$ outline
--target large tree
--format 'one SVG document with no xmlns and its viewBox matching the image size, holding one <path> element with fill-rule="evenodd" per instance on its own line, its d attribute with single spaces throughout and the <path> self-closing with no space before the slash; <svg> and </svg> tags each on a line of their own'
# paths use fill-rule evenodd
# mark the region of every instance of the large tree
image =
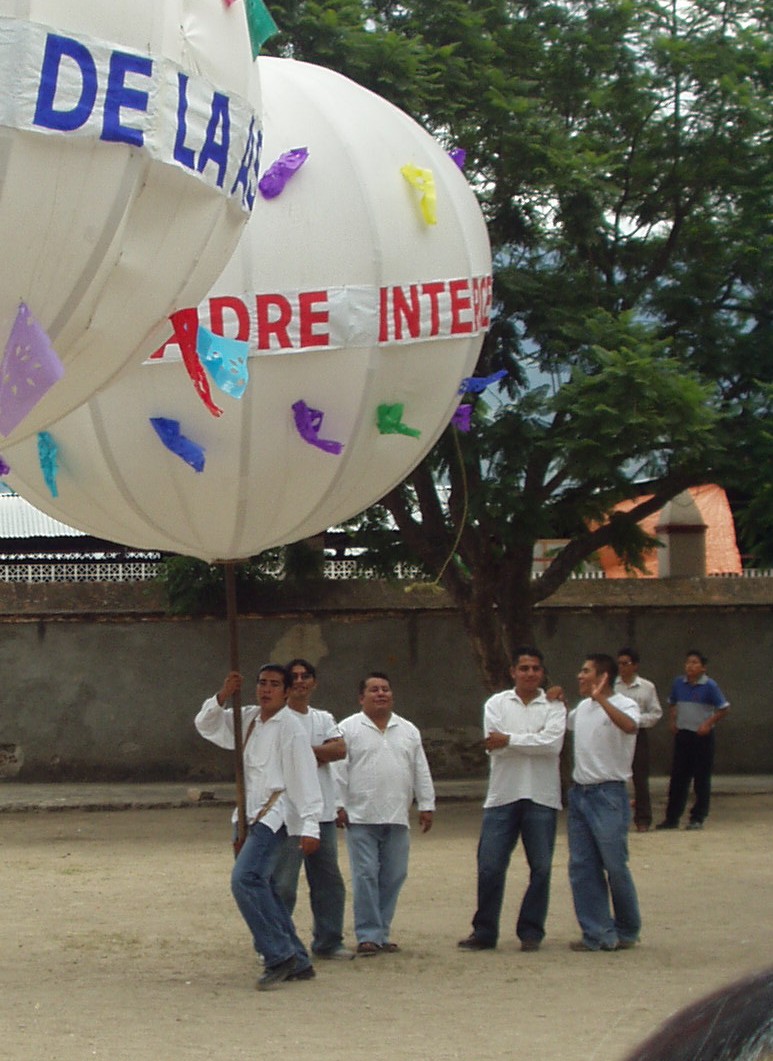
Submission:
<svg viewBox="0 0 773 1061">
<path fill-rule="evenodd" d="M 602 545 L 612 545 L 625 560 L 635 564 L 646 541 L 636 523 L 689 485 L 718 479 L 754 503 L 758 525 L 773 524 L 773 486 L 757 456 L 771 450 L 773 238 L 773 7 L 769 0 L 550 2 L 543 0 L 328 0 L 277 0 L 270 6 L 282 31 L 272 50 L 333 67 L 408 110 L 446 144 L 467 149 L 467 172 L 485 211 L 495 257 L 495 316 L 478 366 L 479 375 L 506 369 L 504 382 L 475 401 L 474 430 L 463 436 L 450 429 L 430 457 L 381 504 L 397 523 L 403 542 L 454 596 L 488 683 L 501 683 L 512 644 L 531 639 L 533 609 Z M 531 578 L 534 543 L 543 538 L 568 539 L 540 579 Z M 608 516 L 616 502 L 650 494 L 626 515 Z"/>
</svg>

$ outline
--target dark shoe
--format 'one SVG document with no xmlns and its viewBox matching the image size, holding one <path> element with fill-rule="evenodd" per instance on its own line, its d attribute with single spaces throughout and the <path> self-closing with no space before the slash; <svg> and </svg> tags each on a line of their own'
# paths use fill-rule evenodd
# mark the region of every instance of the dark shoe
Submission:
<svg viewBox="0 0 773 1061">
<path fill-rule="evenodd" d="M 650 829 L 650 825 L 646 824 L 636 824 L 636 831 L 640 833 L 647 833 Z"/>
<path fill-rule="evenodd" d="M 703 821 L 689 821 L 686 826 L 686 830 L 694 831 L 695 830 L 703 830 Z"/>
<path fill-rule="evenodd" d="M 616 951 L 620 944 L 615 944 L 614 946 L 602 945 L 598 947 L 591 947 L 582 939 L 570 942 L 569 949 L 575 952 L 609 952 Z"/>
<path fill-rule="evenodd" d="M 354 951 L 341 945 L 332 950 L 321 952 L 316 952 L 316 956 L 325 960 L 351 960 L 356 956 Z"/>
<path fill-rule="evenodd" d="M 304 981 L 314 979 L 316 974 L 312 964 L 300 970 L 291 972 L 286 978 L 286 982 L 295 981 Z"/>
<path fill-rule="evenodd" d="M 672 823 L 666 820 L 656 825 L 655 828 L 657 831 L 666 830 L 678 830 L 678 823 Z"/>
<path fill-rule="evenodd" d="M 382 953 L 395 953 L 400 951 L 400 948 L 398 944 L 394 942 L 388 942 L 381 945 L 381 949 Z"/>
<path fill-rule="evenodd" d="M 632 949 L 637 946 L 639 939 L 627 939 L 619 938 L 617 948 L 619 950 L 625 950 Z"/>
<path fill-rule="evenodd" d="M 495 944 L 484 942 L 477 938 L 474 933 L 465 939 L 459 941 L 457 945 L 460 949 L 471 951 L 477 951 L 495 948 Z"/>
<path fill-rule="evenodd" d="M 259 978 L 256 985 L 257 991 L 262 991 L 269 990 L 277 986 L 288 978 L 293 972 L 297 963 L 296 957 L 293 955 L 284 961 L 271 967 L 267 967 L 264 972 Z"/>
<path fill-rule="evenodd" d="M 541 945 L 541 941 L 534 939 L 526 939 L 521 941 L 520 946 L 520 950 L 523 952 L 535 952 L 539 950 Z"/>
<path fill-rule="evenodd" d="M 374 956 L 380 953 L 381 947 L 373 941 L 365 941 L 358 944 L 356 952 L 357 956 Z"/>
</svg>

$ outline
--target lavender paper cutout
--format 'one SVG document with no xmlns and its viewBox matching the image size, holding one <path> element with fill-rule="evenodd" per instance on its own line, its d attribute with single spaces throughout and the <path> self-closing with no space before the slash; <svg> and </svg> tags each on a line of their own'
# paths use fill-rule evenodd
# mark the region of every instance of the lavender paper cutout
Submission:
<svg viewBox="0 0 773 1061">
<path fill-rule="evenodd" d="M 196 350 L 202 363 L 217 386 L 224 392 L 237 399 L 241 398 L 249 381 L 247 362 L 249 343 L 215 334 L 199 324 L 197 333 Z"/>
<path fill-rule="evenodd" d="M 459 432 L 468 433 L 471 429 L 471 417 L 473 409 L 472 405 L 462 404 L 457 408 L 452 417 L 451 423 Z"/>
<path fill-rule="evenodd" d="M 308 407 L 304 401 L 298 400 L 292 406 L 296 428 L 301 437 L 308 443 L 321 449 L 326 452 L 336 455 L 340 454 L 343 448 L 343 444 L 333 440 L 320 439 L 318 435 L 324 416 L 322 411 Z"/>
<path fill-rule="evenodd" d="M 404 406 L 401 402 L 390 405 L 386 404 L 379 405 L 377 411 L 377 421 L 378 429 L 381 434 L 401 434 L 417 438 L 421 437 L 421 430 L 409 427 L 402 422 Z"/>
<path fill-rule="evenodd" d="M 45 483 L 48 487 L 52 497 L 57 498 L 58 494 L 57 478 L 58 470 L 58 445 L 50 433 L 46 431 L 40 431 L 37 436 L 39 462 Z"/>
<path fill-rule="evenodd" d="M 462 379 L 458 394 L 468 393 L 473 394 L 481 394 L 492 384 L 502 379 L 508 375 L 507 370 L 500 370 L 486 377 L 467 377 Z"/>
<path fill-rule="evenodd" d="M 22 421 L 47 392 L 64 374 L 64 367 L 55 352 L 45 331 L 33 316 L 26 304 L 21 302 L 8 339 L 0 367 L 0 432 L 5 438 Z"/>
<path fill-rule="evenodd" d="M 300 147 L 284 153 L 272 163 L 258 182 L 259 189 L 264 199 L 272 199 L 281 194 L 290 178 L 298 171 L 308 158 L 309 153 L 307 147 Z"/>
<path fill-rule="evenodd" d="M 157 417 L 159 418 L 150 418 L 150 422 L 163 444 L 172 452 L 182 459 L 198 473 L 203 471 L 205 464 L 204 449 L 181 433 L 179 421 L 172 419 Z"/>
<path fill-rule="evenodd" d="M 453 148 L 448 153 L 451 159 L 453 160 L 460 170 L 464 170 L 467 152 L 465 148 Z"/>
<path fill-rule="evenodd" d="M 11 472 L 11 468 L 4 459 L 0 456 L 0 477 L 6 476 Z"/>
</svg>

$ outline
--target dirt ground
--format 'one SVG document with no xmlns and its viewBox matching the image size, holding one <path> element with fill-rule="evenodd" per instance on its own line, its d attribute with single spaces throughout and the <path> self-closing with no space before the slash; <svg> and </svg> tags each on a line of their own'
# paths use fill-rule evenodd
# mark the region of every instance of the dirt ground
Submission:
<svg viewBox="0 0 773 1061">
<path fill-rule="evenodd" d="M 523 853 L 516 851 L 509 876 L 502 940 L 496 952 L 459 953 L 455 942 L 469 931 L 475 884 L 474 856 L 481 811 L 474 803 L 442 803 L 430 834 L 414 832 L 410 873 L 399 903 L 393 936 L 403 946 L 400 954 L 317 964 L 317 979 L 258 994 L 254 989 L 257 964 L 229 891 L 228 808 L 221 806 L 115 812 L 6 813 L 0 816 L 0 877 L 3 905 L 0 963 L 0 1056 L 11 1061 L 172 1061 L 330 1058 L 339 1061 L 485 1061 L 516 1056 L 526 1061 L 614 1061 L 678 1008 L 726 981 L 772 963 L 773 929 L 771 914 L 773 795 L 716 796 L 708 828 L 702 832 L 632 834 L 631 859 L 645 919 L 641 947 L 611 954 L 574 954 L 567 947 L 578 935 L 567 881 L 565 821 L 560 822 L 547 940 L 538 954 L 520 954 L 511 932 L 525 877 Z M 302 889 L 296 921 L 304 939 L 309 931 L 308 902 Z"/>
</svg>

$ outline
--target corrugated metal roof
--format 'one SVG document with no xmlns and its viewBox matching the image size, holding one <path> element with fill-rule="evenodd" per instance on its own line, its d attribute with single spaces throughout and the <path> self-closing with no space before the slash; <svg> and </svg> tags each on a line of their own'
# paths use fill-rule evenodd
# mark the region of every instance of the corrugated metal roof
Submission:
<svg viewBox="0 0 773 1061">
<path fill-rule="evenodd" d="M 41 512 L 20 496 L 12 493 L 0 493 L 0 539 L 20 539 L 40 537 L 84 537 L 85 533 L 75 529 Z"/>
</svg>

